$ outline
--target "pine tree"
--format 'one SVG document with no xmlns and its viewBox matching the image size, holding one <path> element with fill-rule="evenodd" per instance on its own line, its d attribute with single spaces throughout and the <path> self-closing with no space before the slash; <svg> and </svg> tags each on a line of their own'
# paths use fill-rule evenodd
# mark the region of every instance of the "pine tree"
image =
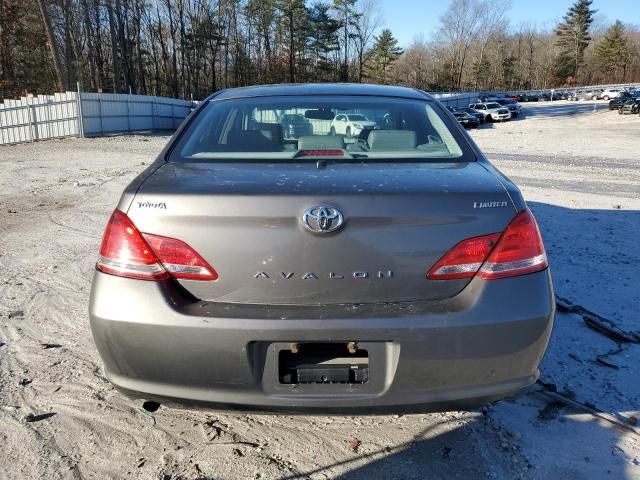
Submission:
<svg viewBox="0 0 640 480">
<path fill-rule="evenodd" d="M 288 58 L 288 81 L 292 83 L 298 81 L 296 67 L 302 67 L 300 58 L 304 58 L 304 47 L 306 43 L 306 33 L 305 25 L 307 12 L 305 8 L 304 0 L 280 0 L 277 4 L 280 13 L 284 42 Z"/>
<path fill-rule="evenodd" d="M 556 60 L 555 70 L 557 81 L 564 82 L 568 76 L 577 77 L 579 70 L 583 63 L 584 57 L 584 52 L 591 40 L 589 32 L 589 28 L 593 20 L 593 14 L 597 11 L 590 8 L 594 0 L 577 0 L 567 13 L 563 18 L 564 21 L 557 26 L 555 32 L 558 38 L 557 43 L 561 50 L 559 55 Z"/>
<path fill-rule="evenodd" d="M 313 74 L 313 81 L 319 82 L 333 79 L 330 75 L 333 69 L 330 55 L 339 50 L 338 31 L 340 27 L 340 23 L 329 15 L 330 4 L 319 2 L 312 5 L 308 12 L 308 48 L 310 55 L 310 61 Z"/>
<path fill-rule="evenodd" d="M 384 84 L 387 83 L 387 74 L 391 65 L 404 51 L 397 46 L 398 42 L 393 36 L 391 30 L 387 29 L 383 29 L 379 35 L 375 39 L 374 45 L 372 49 L 370 65 L 371 64 L 370 75 L 376 82 Z"/>
<path fill-rule="evenodd" d="M 472 71 L 473 75 L 476 80 L 476 89 L 482 89 L 489 88 L 487 84 L 489 79 L 491 75 L 491 63 L 487 55 L 482 55 L 479 60 L 473 62 Z"/>
<path fill-rule="evenodd" d="M 595 53 L 597 58 L 598 65 L 603 73 L 619 78 L 622 69 L 622 79 L 624 79 L 629 56 L 629 47 L 624 26 L 618 19 L 607 31 L 602 40 L 597 44 Z"/>
</svg>

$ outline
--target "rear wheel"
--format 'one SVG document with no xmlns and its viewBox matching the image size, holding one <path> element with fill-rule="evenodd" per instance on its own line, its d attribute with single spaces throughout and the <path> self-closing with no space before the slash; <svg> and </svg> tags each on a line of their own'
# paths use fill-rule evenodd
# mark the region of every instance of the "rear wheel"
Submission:
<svg viewBox="0 0 640 480">
<path fill-rule="evenodd" d="M 604 97 L 603 95 L 603 100 L 607 101 L 609 100 L 609 96 L 605 95 Z"/>
<path fill-rule="evenodd" d="M 333 136 L 337 135 L 336 134 L 335 128 L 332 125 L 330 128 L 329 134 Z"/>
<path fill-rule="evenodd" d="M 346 136 L 347 138 L 351 138 L 352 134 L 351 127 L 347 127 L 346 130 Z"/>
</svg>

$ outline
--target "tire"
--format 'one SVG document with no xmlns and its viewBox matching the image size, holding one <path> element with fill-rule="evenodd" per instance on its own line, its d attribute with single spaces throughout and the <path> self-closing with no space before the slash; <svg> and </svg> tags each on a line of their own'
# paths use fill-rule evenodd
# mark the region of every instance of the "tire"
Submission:
<svg viewBox="0 0 640 480">
<path fill-rule="evenodd" d="M 346 131 L 345 133 L 347 138 L 351 138 L 351 127 L 347 127 Z"/>
<path fill-rule="evenodd" d="M 623 115 L 623 110 L 621 107 L 618 111 L 619 114 L 622 115 Z"/>
<path fill-rule="evenodd" d="M 329 135 L 334 136 L 336 135 L 336 132 L 334 127 L 332 125 L 330 128 Z"/>
<path fill-rule="evenodd" d="M 605 96 L 601 98 L 604 99 L 602 100 L 609 101 L 610 97 L 609 99 L 609 96 Z"/>
</svg>

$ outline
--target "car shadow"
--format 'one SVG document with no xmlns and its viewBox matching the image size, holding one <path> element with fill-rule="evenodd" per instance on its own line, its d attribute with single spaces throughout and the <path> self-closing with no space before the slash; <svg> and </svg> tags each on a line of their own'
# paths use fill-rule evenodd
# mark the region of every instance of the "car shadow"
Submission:
<svg viewBox="0 0 640 480">
<path fill-rule="evenodd" d="M 495 128 L 494 122 L 490 121 L 487 120 L 478 126 L 477 129 L 491 129 Z"/>
<path fill-rule="evenodd" d="M 473 413 L 469 421 L 452 421 L 434 414 L 429 426 L 408 442 L 387 446 L 383 444 L 354 455 L 352 459 L 327 464 L 312 471 L 281 477 L 287 479 L 310 478 L 338 478 L 344 480 L 396 479 L 539 478 L 562 478 L 631 480 L 639 477 L 640 469 L 624 443 L 637 438 L 630 432 L 581 410 L 576 410 L 536 388 L 516 399 L 506 400 Z M 529 202 L 538 221 L 547 247 L 556 292 L 619 323 L 621 328 L 634 329 L 635 307 L 640 301 L 636 279 L 640 259 L 633 246 L 640 233 L 640 212 L 635 210 L 573 209 L 540 202 Z M 612 418 L 631 418 L 640 404 L 640 388 L 633 373 L 640 362 L 640 346 L 630 344 L 623 355 L 607 357 L 616 369 L 597 364 L 597 355 L 617 347 L 611 339 L 589 328 L 577 314 L 557 313 L 551 343 L 541 366 L 541 380 L 553 384 L 562 395 L 601 410 Z M 408 416 L 407 421 L 426 421 L 420 416 Z"/>
</svg>

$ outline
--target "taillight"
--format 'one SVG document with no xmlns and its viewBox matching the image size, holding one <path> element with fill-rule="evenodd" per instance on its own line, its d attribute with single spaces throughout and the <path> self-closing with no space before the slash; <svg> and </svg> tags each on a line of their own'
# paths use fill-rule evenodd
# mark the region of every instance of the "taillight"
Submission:
<svg viewBox="0 0 640 480">
<path fill-rule="evenodd" d="M 115 210 L 112 215 L 106 227 L 96 268 L 104 273 L 131 278 L 150 280 L 160 280 L 170 277 L 154 252 L 128 217 L 119 210 Z"/>
<path fill-rule="evenodd" d="M 436 279 L 440 280 L 470 278 L 474 276 L 480 268 L 500 237 L 501 233 L 495 233 L 489 235 L 467 239 L 459 243 L 450 250 L 432 267 L 427 276 L 430 279 Z"/>
<path fill-rule="evenodd" d="M 106 227 L 96 268 L 101 271 L 108 274 L 130 278 L 148 280 L 162 280 L 170 277 L 199 280 L 216 280 L 218 276 L 216 271 L 189 246 L 180 240 L 148 234 L 142 234 L 124 212 L 115 209 Z"/>
<path fill-rule="evenodd" d="M 529 210 L 525 210 L 517 215 L 502 234 L 496 233 L 480 237 L 470 238 L 459 243 L 443 256 L 429 271 L 427 278 L 434 280 L 460 279 L 473 277 L 477 274 L 482 279 L 495 279 L 516 276 L 543 270 L 548 267 L 548 263 L 539 229 L 533 216 Z"/>
<path fill-rule="evenodd" d="M 217 272 L 194 250 L 187 244 L 179 240 L 161 236 L 144 233 L 143 237 L 160 259 L 164 267 L 172 277 L 176 278 L 198 280 L 216 280 L 218 276 Z"/>
<path fill-rule="evenodd" d="M 478 272 L 478 276 L 485 279 L 495 279 L 515 276 L 544 270 L 549 266 L 541 235 L 537 224 L 531 212 L 527 209 L 516 216 L 511 222 L 501 237 L 496 246 Z"/>
</svg>

